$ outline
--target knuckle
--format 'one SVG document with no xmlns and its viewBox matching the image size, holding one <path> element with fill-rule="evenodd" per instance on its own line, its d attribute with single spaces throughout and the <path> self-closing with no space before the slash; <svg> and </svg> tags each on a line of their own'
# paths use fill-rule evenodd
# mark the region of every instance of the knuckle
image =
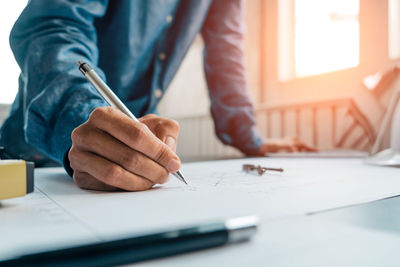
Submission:
<svg viewBox="0 0 400 267">
<path fill-rule="evenodd" d="M 171 119 L 167 119 L 162 122 L 165 126 L 166 127 L 171 128 L 175 128 L 173 129 L 179 128 L 179 123 L 176 121 Z"/>
<path fill-rule="evenodd" d="M 101 108 L 98 108 L 94 109 L 91 113 L 89 117 L 89 121 L 92 121 L 97 119 L 102 116 L 103 116 L 104 112 L 105 111 Z"/>
<path fill-rule="evenodd" d="M 141 123 L 137 123 L 136 127 L 138 130 L 139 131 L 143 133 L 146 133 L 148 130 L 148 128 L 145 124 Z"/>
<path fill-rule="evenodd" d="M 130 159 L 130 166 L 135 170 L 140 171 L 142 168 L 142 163 L 139 157 L 137 156 L 131 156 Z"/>
<path fill-rule="evenodd" d="M 170 119 L 159 119 L 157 123 L 157 131 L 165 131 L 166 129 L 171 130 L 174 132 L 179 132 L 180 128 L 180 126 L 178 122 L 174 120 Z"/>
<path fill-rule="evenodd" d="M 119 158 L 119 161 L 118 162 L 122 164 L 124 166 L 130 166 L 132 161 L 131 155 L 128 153 L 122 153 Z"/>
<path fill-rule="evenodd" d="M 78 127 L 74 129 L 71 134 L 71 139 L 73 143 L 79 142 L 78 141 L 80 137 L 80 133 L 81 129 L 82 128 Z"/>
<path fill-rule="evenodd" d="M 178 131 L 180 130 L 180 126 L 179 123 L 175 120 L 169 120 L 169 124 L 170 128 L 175 129 L 173 130 Z"/>
<path fill-rule="evenodd" d="M 91 129 L 86 127 L 87 126 L 83 125 L 79 127 L 74 129 L 72 132 L 71 136 L 72 142 L 79 145 L 80 144 L 85 144 L 89 142 L 92 138 L 90 138 L 91 136 Z"/>
<path fill-rule="evenodd" d="M 83 125 L 74 129 L 71 134 L 71 139 L 74 144 L 80 144 L 85 141 L 88 137 L 88 132 Z"/>
<path fill-rule="evenodd" d="M 78 162 L 79 158 L 78 154 L 79 154 L 77 150 L 74 146 L 72 146 L 68 154 L 68 160 L 69 158 L 71 168 L 75 169 L 76 167 L 76 162 Z"/>
<path fill-rule="evenodd" d="M 95 121 L 102 120 L 112 112 L 112 108 L 110 107 L 97 107 L 97 108 L 93 110 L 89 117 L 89 121 Z"/>
<path fill-rule="evenodd" d="M 147 133 L 147 126 L 142 123 L 137 123 L 133 131 L 132 136 L 133 140 L 138 143 L 141 143 L 141 140 L 146 137 Z"/>
<path fill-rule="evenodd" d="M 155 159 L 158 162 L 162 162 L 166 160 L 169 156 L 169 151 L 166 146 L 162 145 L 164 146 L 161 146 L 159 150 L 156 154 Z"/>
<path fill-rule="evenodd" d="M 115 185 L 119 178 L 122 174 L 122 168 L 116 165 L 113 165 L 108 168 L 107 169 L 104 179 L 106 180 L 108 184 L 113 185 Z"/>
<path fill-rule="evenodd" d="M 140 158 L 134 153 L 128 152 L 130 153 L 124 153 L 121 155 L 121 159 L 120 159 L 123 166 L 126 166 L 133 170 L 140 170 L 142 165 L 141 162 Z"/>
</svg>

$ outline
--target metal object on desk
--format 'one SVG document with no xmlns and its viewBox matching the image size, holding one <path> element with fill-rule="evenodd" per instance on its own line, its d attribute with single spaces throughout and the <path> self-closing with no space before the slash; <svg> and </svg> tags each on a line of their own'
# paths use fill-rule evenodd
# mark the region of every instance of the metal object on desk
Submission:
<svg viewBox="0 0 400 267">
<path fill-rule="evenodd" d="M 275 168 L 263 167 L 259 165 L 255 166 L 257 165 L 247 164 L 243 164 L 242 169 L 246 172 L 256 171 L 260 176 L 264 174 L 267 171 L 271 171 L 282 172 L 285 171 L 281 168 Z"/>
</svg>

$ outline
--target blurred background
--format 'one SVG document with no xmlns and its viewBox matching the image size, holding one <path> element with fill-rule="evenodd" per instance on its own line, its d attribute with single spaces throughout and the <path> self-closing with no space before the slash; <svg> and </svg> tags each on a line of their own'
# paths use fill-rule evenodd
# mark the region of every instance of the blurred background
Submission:
<svg viewBox="0 0 400 267">
<path fill-rule="evenodd" d="M 258 125 L 263 138 L 272 138 L 290 136 L 298 136 L 309 144 L 324 150 L 343 149 L 371 151 L 382 128 L 382 123 L 395 90 L 400 86 L 397 78 L 400 55 L 400 0 L 244 0 L 245 39 L 244 43 L 249 91 L 255 105 Z M 198 36 L 159 107 L 160 115 L 177 120 L 182 127 L 178 144 L 178 154 L 185 161 L 213 159 L 240 156 L 239 152 L 222 144 L 215 136 L 213 123 L 210 116 L 208 94 L 203 72 L 202 56 L 203 40 Z M 3 85 L 0 91 L 0 122 L 4 120 L 17 91 L 19 70 L 9 47 L 8 38 L 12 26 L 27 2 L 23 0 L 0 1 L 0 66 Z M 381 149 L 387 146 L 383 137 L 378 145 Z"/>
</svg>

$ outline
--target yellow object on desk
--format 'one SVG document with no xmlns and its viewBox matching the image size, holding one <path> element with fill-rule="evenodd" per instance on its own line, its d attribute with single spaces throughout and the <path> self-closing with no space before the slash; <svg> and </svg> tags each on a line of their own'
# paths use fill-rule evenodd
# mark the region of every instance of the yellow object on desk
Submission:
<svg viewBox="0 0 400 267">
<path fill-rule="evenodd" d="M 23 160 L 0 160 L 0 200 L 16 197 L 22 196 L 33 191 L 34 184 L 33 180 L 34 164 L 31 162 L 27 162 Z"/>
</svg>

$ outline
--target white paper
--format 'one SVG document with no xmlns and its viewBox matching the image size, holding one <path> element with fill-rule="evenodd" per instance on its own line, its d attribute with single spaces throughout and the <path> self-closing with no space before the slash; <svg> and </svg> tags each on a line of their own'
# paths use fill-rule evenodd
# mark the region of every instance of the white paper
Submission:
<svg viewBox="0 0 400 267">
<path fill-rule="evenodd" d="M 233 160 L 182 164 L 182 170 L 189 184 L 187 186 L 172 176 L 167 184 L 144 192 L 98 192 L 78 189 L 62 168 L 36 169 L 36 193 L 21 198 L 4 201 L 0 213 L 0 256 L 18 253 L 38 249 L 35 244 L 47 245 L 54 242 L 55 246 L 62 244 L 72 244 L 76 242 L 113 239 L 122 235 L 178 226 L 198 224 L 200 222 L 236 216 L 256 214 L 262 223 L 281 218 L 362 203 L 393 196 L 400 194 L 400 171 L 396 168 L 386 168 L 364 165 L 361 159 L 318 159 L 294 158 L 290 159 L 276 158 L 252 158 Z M 267 172 L 262 176 L 245 173 L 242 169 L 242 164 L 255 164 L 267 167 L 284 168 L 284 173 Z"/>
<path fill-rule="evenodd" d="M 65 210 L 57 203 L 53 201 L 36 187 L 34 192 L 24 197 L 1 201 L 0 214 L 0 260 L 26 253 L 51 249 L 68 245 L 75 245 L 87 242 L 98 240 L 93 233 Z"/>
</svg>

